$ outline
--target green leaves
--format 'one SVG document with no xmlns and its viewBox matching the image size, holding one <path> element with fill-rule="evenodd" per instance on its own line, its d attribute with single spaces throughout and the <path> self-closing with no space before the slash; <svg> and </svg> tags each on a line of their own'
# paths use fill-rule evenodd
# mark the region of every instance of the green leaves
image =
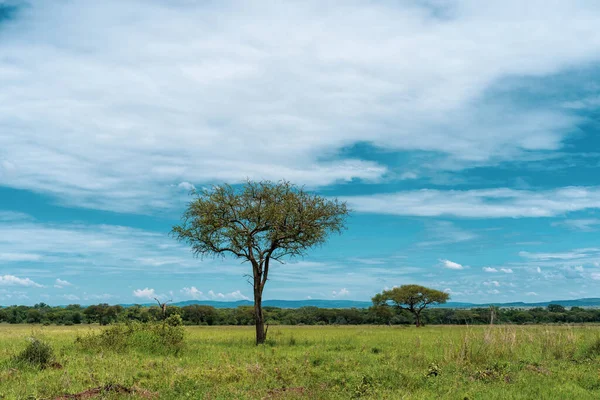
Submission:
<svg viewBox="0 0 600 400">
<path fill-rule="evenodd" d="M 414 314 L 417 326 L 420 326 L 420 314 L 429 304 L 444 304 L 449 298 L 449 294 L 444 292 L 417 285 L 412 284 L 410 285 L 403 285 L 399 287 L 395 287 L 390 290 L 385 290 L 381 293 L 375 295 L 372 299 L 374 306 L 386 306 L 391 301 L 397 308 L 401 309 L 405 308 Z"/>
<path fill-rule="evenodd" d="M 342 231 L 348 211 L 345 203 L 312 194 L 286 181 L 277 183 L 249 181 L 240 188 L 224 185 L 215 186 L 211 189 L 193 193 L 195 197 L 189 204 L 183 218 L 183 224 L 173 227 L 172 234 L 179 240 L 188 243 L 197 256 L 217 256 L 227 253 L 261 264 L 269 259 L 279 260 L 283 257 L 303 255 L 307 249 L 324 242 L 330 233 Z"/>
</svg>

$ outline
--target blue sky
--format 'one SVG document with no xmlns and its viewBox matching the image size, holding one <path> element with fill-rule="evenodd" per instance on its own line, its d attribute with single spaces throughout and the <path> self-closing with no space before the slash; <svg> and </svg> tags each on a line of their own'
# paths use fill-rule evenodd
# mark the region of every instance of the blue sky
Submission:
<svg viewBox="0 0 600 400">
<path fill-rule="evenodd" d="M 153 298 L 238 300 L 252 296 L 245 275 L 250 267 L 235 260 L 199 260 L 167 235 L 188 202 L 188 189 L 224 182 L 235 184 L 250 179 L 289 179 L 323 195 L 344 198 L 354 210 L 346 232 L 305 257 L 276 267 L 264 294 L 267 299 L 367 299 L 382 289 L 413 282 L 448 291 L 454 301 L 538 301 L 599 296 L 600 283 L 600 4 L 589 1 L 353 1 L 257 2 L 250 4 L 180 0 L 28 1 L 0 0 L 0 304 L 133 303 Z"/>
</svg>

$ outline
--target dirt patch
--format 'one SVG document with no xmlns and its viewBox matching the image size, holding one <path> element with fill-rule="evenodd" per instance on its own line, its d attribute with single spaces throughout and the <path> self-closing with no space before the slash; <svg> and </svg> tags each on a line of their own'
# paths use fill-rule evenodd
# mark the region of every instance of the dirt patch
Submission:
<svg viewBox="0 0 600 400">
<path fill-rule="evenodd" d="M 545 375 L 551 375 L 551 371 L 550 371 L 547 369 L 540 366 L 531 365 L 527 365 L 527 369 L 530 371 Z"/>
<path fill-rule="evenodd" d="M 157 398 L 158 394 L 144 389 L 134 387 L 128 388 L 122 385 L 114 384 L 109 384 L 104 386 L 94 388 L 75 394 L 67 394 L 54 398 L 54 400 L 61 400 L 84 399 L 91 399 L 101 395 L 110 393 L 125 394 L 131 394 L 147 399 Z"/>
<path fill-rule="evenodd" d="M 63 369 L 63 365 L 57 362 L 51 362 L 48 366 L 49 368 L 54 369 Z"/>
</svg>

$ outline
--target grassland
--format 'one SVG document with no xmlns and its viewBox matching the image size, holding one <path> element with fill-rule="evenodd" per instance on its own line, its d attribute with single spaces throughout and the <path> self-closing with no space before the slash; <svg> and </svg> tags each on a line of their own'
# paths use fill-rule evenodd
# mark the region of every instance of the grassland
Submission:
<svg viewBox="0 0 600 400">
<path fill-rule="evenodd" d="M 356 326 L 270 327 L 268 345 L 256 347 L 253 343 L 253 327 L 186 327 L 186 347 L 176 355 L 132 348 L 119 353 L 109 350 L 83 349 L 74 342 L 76 337 L 98 327 L 81 326 L 63 327 L 16 325 L 0 325 L 0 399 L 51 399 L 110 384 L 137 389 L 137 394 L 106 393 L 96 398 L 138 398 L 140 394 L 162 399 L 292 399 L 296 398 L 333 399 L 367 398 L 384 399 L 600 399 L 600 328 L 596 326 L 561 327 L 557 326 L 516 326 L 474 327 L 440 326 L 419 328 Z M 16 363 L 12 360 L 27 344 L 26 338 L 31 336 L 42 338 L 54 347 L 56 360 L 62 367 L 41 369 Z"/>
</svg>

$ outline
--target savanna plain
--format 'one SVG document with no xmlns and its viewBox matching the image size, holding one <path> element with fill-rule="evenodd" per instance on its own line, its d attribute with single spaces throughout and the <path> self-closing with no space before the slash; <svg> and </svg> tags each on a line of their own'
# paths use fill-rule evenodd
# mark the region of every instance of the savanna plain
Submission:
<svg viewBox="0 0 600 400">
<path fill-rule="evenodd" d="M 430 326 L 421 328 L 393 326 L 273 326 L 269 328 L 267 344 L 259 346 L 254 345 L 254 327 L 185 327 L 183 344 L 175 348 L 162 348 L 162 343 L 129 343 L 112 346 L 90 345 L 86 338 L 97 338 L 103 328 L 96 326 L 38 326 L 1 324 L 0 329 L 0 399 L 137 398 L 183 399 L 471 399 L 600 399 L 600 327 L 593 325 L 569 326 Z M 32 336 L 52 347 L 52 362 L 42 367 L 19 360 L 18 355 L 31 344 Z"/>
</svg>

